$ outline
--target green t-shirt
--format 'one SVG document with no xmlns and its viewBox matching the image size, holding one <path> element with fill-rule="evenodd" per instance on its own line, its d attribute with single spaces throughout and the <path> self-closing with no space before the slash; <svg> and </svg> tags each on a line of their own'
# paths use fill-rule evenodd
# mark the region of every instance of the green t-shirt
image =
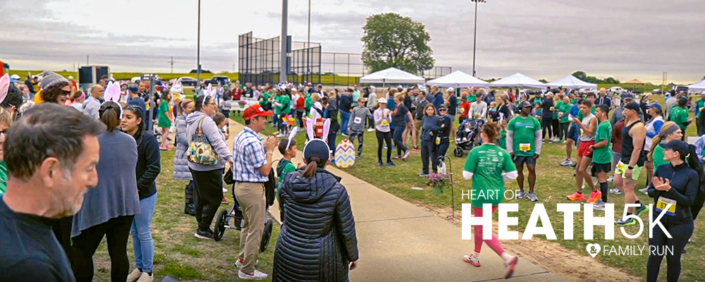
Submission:
<svg viewBox="0 0 705 282">
<path fill-rule="evenodd" d="M 306 111 L 309 111 L 313 105 L 313 102 L 311 98 L 311 94 L 310 93 L 306 93 L 305 102 L 305 107 Z"/>
<path fill-rule="evenodd" d="M 593 155 L 593 162 L 597 164 L 611 164 L 613 153 L 610 144 L 612 129 L 611 123 L 608 121 L 602 121 L 598 126 L 596 135 L 595 144 L 602 142 L 603 140 L 607 140 L 606 146 L 599 148 L 595 148 Z"/>
<path fill-rule="evenodd" d="M 534 98 L 533 104 L 535 105 L 538 104 L 542 104 L 543 100 L 542 98 Z"/>
<path fill-rule="evenodd" d="M 579 111 L 577 118 L 580 120 L 582 120 L 585 116 L 583 115 L 582 111 Z M 591 112 L 594 116 L 596 108 L 596 107 L 593 106 L 592 110 L 591 108 Z"/>
<path fill-rule="evenodd" d="M 535 116 L 538 118 L 540 118 L 542 115 L 542 109 L 540 108 L 536 108 L 535 112 Z"/>
<path fill-rule="evenodd" d="M 467 99 L 469 103 L 470 102 L 471 103 L 476 101 L 476 96 L 474 95 L 468 95 Z"/>
<path fill-rule="evenodd" d="M 686 124 L 688 120 L 688 112 L 686 109 L 682 108 L 679 106 L 674 106 L 669 114 L 670 120 L 676 123 L 683 132 L 685 133 L 687 126 Z"/>
<path fill-rule="evenodd" d="M 353 107 L 357 107 L 358 105 L 358 101 L 360 97 L 361 93 L 359 90 L 357 90 L 353 92 L 352 97 L 353 103 Z"/>
<path fill-rule="evenodd" d="M 5 193 L 7 186 L 8 176 L 8 172 L 6 164 L 4 160 L 0 162 L 0 195 L 2 195 Z"/>
<path fill-rule="evenodd" d="M 695 113 L 696 117 L 699 117 L 700 113 L 705 107 L 705 99 L 701 99 L 696 102 L 696 108 L 698 109 Z"/>
<path fill-rule="evenodd" d="M 259 103 L 263 108 L 267 109 L 271 109 L 269 99 L 271 95 L 269 92 L 263 92 L 259 97 Z"/>
<path fill-rule="evenodd" d="M 498 140 L 501 148 L 506 150 L 506 139 L 507 131 L 502 128 L 500 131 L 500 138 Z"/>
<path fill-rule="evenodd" d="M 296 170 L 296 168 L 291 161 L 283 159 L 281 159 L 278 164 L 276 169 L 277 173 L 278 180 L 278 184 L 281 185 L 286 175 L 286 174 L 297 171 Z"/>
<path fill-rule="evenodd" d="M 291 111 L 291 98 L 287 95 L 282 95 L 281 94 L 279 102 L 280 103 L 282 104 L 281 111 L 282 114 L 289 114 Z"/>
<path fill-rule="evenodd" d="M 665 164 L 668 164 L 669 162 L 664 160 L 664 151 L 665 149 L 659 144 L 654 148 L 652 157 L 654 166 L 654 172 L 657 172 L 658 167 Z"/>
<path fill-rule="evenodd" d="M 471 197 L 473 207 L 481 208 L 483 204 L 488 203 L 496 206 L 501 203 L 504 197 L 505 187 L 502 172 L 512 172 L 517 170 L 509 153 L 505 150 L 494 144 L 484 144 L 471 150 L 466 161 L 464 170 L 473 173 L 473 177 Z"/>
<path fill-rule="evenodd" d="M 560 108 L 558 108 L 558 112 L 559 116 L 561 116 L 567 112 L 569 112 L 572 106 L 571 104 L 561 104 Z M 567 114 L 564 118 L 560 119 L 560 123 L 566 123 L 570 122 L 569 116 Z"/>
<path fill-rule="evenodd" d="M 527 117 L 525 118 L 519 115 L 513 118 L 509 123 L 507 129 L 509 131 L 513 131 L 513 150 L 516 156 L 534 156 L 535 152 L 535 132 L 542 129 L 539 121 L 532 117 Z"/>
<path fill-rule="evenodd" d="M 554 108 L 553 113 L 553 119 L 558 119 L 559 115 L 558 114 L 559 111 L 561 106 L 563 105 L 563 101 L 557 101 L 553 108 Z"/>
<path fill-rule="evenodd" d="M 577 100 L 575 99 L 570 99 L 570 103 L 573 105 L 576 104 Z"/>
</svg>

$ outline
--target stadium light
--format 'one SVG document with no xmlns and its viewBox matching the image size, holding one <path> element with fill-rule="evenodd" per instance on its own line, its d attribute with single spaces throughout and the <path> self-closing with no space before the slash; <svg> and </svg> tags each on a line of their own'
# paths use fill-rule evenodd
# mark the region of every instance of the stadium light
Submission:
<svg viewBox="0 0 705 282">
<path fill-rule="evenodd" d="M 473 55 L 473 69 L 472 76 L 475 77 L 476 75 L 475 63 L 476 61 L 476 55 L 477 29 L 477 17 L 478 3 L 486 3 L 486 0 L 472 0 L 470 1 L 475 2 L 475 9 L 474 30 L 474 34 Z"/>
</svg>

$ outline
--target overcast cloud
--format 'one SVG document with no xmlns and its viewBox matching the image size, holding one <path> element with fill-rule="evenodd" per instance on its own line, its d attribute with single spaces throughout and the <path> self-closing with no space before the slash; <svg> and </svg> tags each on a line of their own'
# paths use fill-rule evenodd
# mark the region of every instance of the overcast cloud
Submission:
<svg viewBox="0 0 705 282">
<path fill-rule="evenodd" d="M 483 78 L 500 77 L 520 72 L 538 79 L 553 80 L 579 70 L 600 77 L 612 76 L 624 81 L 634 78 L 658 83 L 666 70 L 670 81 L 688 83 L 699 81 L 705 74 L 705 0 L 675 0 L 667 1 L 645 0 L 489 0 L 480 5 L 478 15 L 477 76 Z M 110 64 L 112 71 L 170 71 L 169 58 L 174 57 L 175 72 L 186 72 L 196 66 L 197 0 L 129 0 L 107 1 L 69 0 L 40 0 L 0 1 L 0 59 L 9 63 L 13 69 L 73 69 L 74 65 L 86 63 L 86 55 L 90 55 L 90 64 Z M 472 61 L 474 5 L 468 0 L 366 0 L 312 0 L 311 42 L 321 42 L 324 52 L 362 53 L 362 28 L 368 15 L 386 12 L 396 12 L 422 22 L 431 36 L 431 45 L 437 65 L 472 73 Z M 270 38 L 280 35 L 281 0 L 202 0 L 201 45 L 201 58 L 204 68 L 216 71 L 231 71 L 237 62 L 237 35 L 252 31 L 255 37 Z M 306 41 L 308 1 L 304 0 L 289 0 L 289 33 L 297 41 Z"/>
</svg>

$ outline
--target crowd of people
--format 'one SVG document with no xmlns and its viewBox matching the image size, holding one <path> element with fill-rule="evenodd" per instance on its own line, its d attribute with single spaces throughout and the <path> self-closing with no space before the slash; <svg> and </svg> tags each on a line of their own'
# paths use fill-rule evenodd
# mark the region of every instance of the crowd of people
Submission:
<svg viewBox="0 0 705 282">
<path fill-rule="evenodd" d="M 454 141 L 472 143 L 462 175 L 473 180 L 472 189 L 503 195 L 504 181 L 516 179 L 519 189 L 516 198 L 539 202 L 536 172 L 544 143 L 565 144 L 566 156 L 561 165 L 575 167 L 575 191 L 566 200 L 591 204 L 595 210 L 604 210 L 610 194 L 623 195 L 625 204 L 631 204 L 625 217 L 616 221 L 618 225 L 631 225 L 650 209 L 636 197 L 639 190 L 655 200 L 654 216 L 664 211 L 667 217 L 662 221 L 673 238 L 657 233 L 648 243 L 657 246 L 674 246 L 675 253 L 667 256 L 668 279 L 675 282 L 680 274 L 680 260 L 705 197 L 702 165 L 705 142 L 705 91 L 699 101 L 691 102 L 684 93 L 670 93 L 664 105 L 626 93 L 615 96 L 603 89 L 597 93 L 549 89 L 531 96 L 515 89 L 508 92 L 473 88 L 463 90 L 400 86 L 379 94 L 374 86 L 323 90 L 323 85 L 254 85 L 250 83 L 196 87 L 193 100 L 186 99 L 179 83 L 154 85 L 148 80 L 125 84 L 104 77 L 85 92 L 72 80 L 48 71 L 37 77 L 30 76 L 25 83 L 9 78 L 6 90 L 0 87 L 0 159 L 0 232 L 5 246 L 18 256 L 0 256 L 0 274 L 13 280 L 91 281 L 94 275 L 93 257 L 103 237 L 107 237 L 112 281 L 153 281 L 154 243 L 150 230 L 157 201 L 157 178 L 161 170 L 161 152 L 176 148 L 173 178 L 187 181 L 185 212 L 196 216 L 195 238 L 214 240 L 213 220 L 220 205 L 226 202 L 224 182 L 233 182 L 233 199 L 242 217 L 240 249 L 235 265 L 241 279 L 264 279 L 269 275 L 256 269 L 267 209 L 265 183 L 276 182 L 283 226 L 275 251 L 273 279 L 277 281 L 303 280 L 344 281 L 357 265 L 358 255 L 354 221 L 348 196 L 338 177 L 324 169 L 335 156 L 337 133 L 357 144 L 356 157 L 362 157 L 365 132 L 376 132 L 378 166 L 395 166 L 394 160 L 406 161 L 413 152 L 421 151 L 420 177 L 438 173 Z M 477 268 L 483 241 L 505 260 L 506 278 L 511 277 L 519 258 L 506 252 L 496 238 L 481 240 L 482 228 L 475 228 L 475 253 L 463 259 Z M 309 133 L 303 149 L 303 164 L 295 165 L 297 143 L 286 138 L 294 127 L 305 128 L 307 119 L 328 120 L 325 134 Z M 236 113 L 245 120 L 245 129 L 232 138 L 233 150 L 228 149 L 228 121 L 235 104 L 251 105 Z M 474 216 L 482 216 L 482 204 L 491 204 L 493 213 L 502 199 L 473 199 Z M 693 146 L 684 142 L 693 110 L 699 138 Z M 656 281 L 662 257 L 650 256 L 647 281 Z M 133 238 L 135 268 L 130 272 L 127 244 L 130 233 Z M 278 136 L 258 137 L 268 125 L 278 129 Z M 643 169 L 647 175 L 644 189 L 635 188 Z M 273 150 L 278 150 L 284 157 L 275 168 Z M 528 172 L 528 193 L 525 188 L 524 167 Z M 114 89 L 119 84 L 119 93 L 104 94 Z M 585 185 L 590 189 L 590 196 L 584 196 Z M 578 149 L 573 163 L 573 147 Z M 610 180 L 616 188 L 608 190 Z"/>
</svg>

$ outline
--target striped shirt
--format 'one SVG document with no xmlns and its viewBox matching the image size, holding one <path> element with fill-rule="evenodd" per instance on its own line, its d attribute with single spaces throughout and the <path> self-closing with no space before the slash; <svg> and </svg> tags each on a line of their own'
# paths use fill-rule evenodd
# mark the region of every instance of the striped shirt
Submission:
<svg viewBox="0 0 705 282">
<path fill-rule="evenodd" d="M 258 169 L 266 164 L 266 157 L 263 144 L 261 142 L 258 134 L 248 127 L 245 127 L 243 131 L 238 134 L 234 139 L 233 150 L 234 163 L 233 168 L 233 177 L 235 182 L 254 182 L 263 183 L 268 181 L 268 177 L 261 174 Z"/>
</svg>

